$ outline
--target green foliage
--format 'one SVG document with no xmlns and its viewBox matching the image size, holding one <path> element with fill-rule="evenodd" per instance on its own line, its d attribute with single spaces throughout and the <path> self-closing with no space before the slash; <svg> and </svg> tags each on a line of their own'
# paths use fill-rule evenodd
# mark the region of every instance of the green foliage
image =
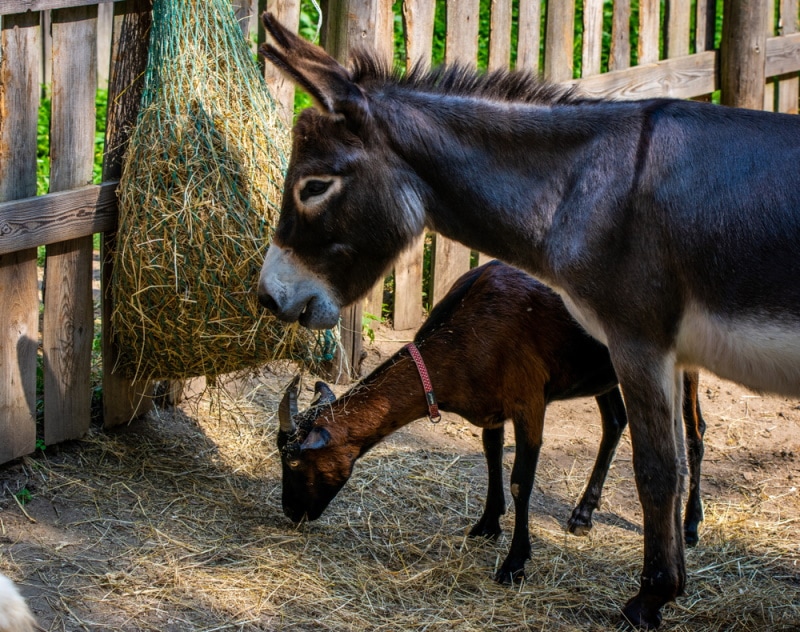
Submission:
<svg viewBox="0 0 800 632">
<path fill-rule="evenodd" d="M 14 494 L 14 495 L 20 505 L 25 505 L 29 503 L 33 498 L 32 493 L 27 488 L 23 488 Z"/>
<path fill-rule="evenodd" d="M 373 327 L 375 323 L 379 324 L 383 322 L 383 319 L 367 312 L 362 312 L 362 335 L 368 338 L 372 344 L 375 340 L 375 333 Z"/>
<path fill-rule="evenodd" d="M 40 438 L 36 440 L 36 450 L 45 451 L 47 447 L 43 439 Z"/>
</svg>

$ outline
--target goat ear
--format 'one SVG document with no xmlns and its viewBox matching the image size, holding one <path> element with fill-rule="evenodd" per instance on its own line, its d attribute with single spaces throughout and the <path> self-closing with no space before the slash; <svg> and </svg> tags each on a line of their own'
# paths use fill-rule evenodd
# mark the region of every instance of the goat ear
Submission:
<svg viewBox="0 0 800 632">
<path fill-rule="evenodd" d="M 302 87 L 314 100 L 318 109 L 328 115 L 341 115 L 357 124 L 366 119 L 367 102 L 360 88 L 351 79 L 349 72 L 323 49 L 305 40 L 281 25 L 271 13 L 265 12 L 261 17 L 266 30 L 273 38 L 275 44 L 262 44 L 259 48 L 260 53 L 292 81 Z"/>
<path fill-rule="evenodd" d="M 308 434 L 301 446 L 300 451 L 313 450 L 317 450 L 325 447 L 331 441 L 331 436 L 328 430 L 323 427 L 314 427 Z"/>
</svg>

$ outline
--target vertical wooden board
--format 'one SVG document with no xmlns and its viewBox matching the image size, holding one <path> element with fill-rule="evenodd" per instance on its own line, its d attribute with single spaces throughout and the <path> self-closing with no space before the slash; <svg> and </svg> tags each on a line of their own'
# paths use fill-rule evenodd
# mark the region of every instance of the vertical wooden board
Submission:
<svg viewBox="0 0 800 632">
<path fill-rule="evenodd" d="M 775 111 L 777 94 L 777 80 L 767 77 L 764 90 L 764 98 L 763 109 L 766 111 Z M 776 0 L 767 0 L 767 6 L 766 37 L 772 37 L 776 31 Z"/>
<path fill-rule="evenodd" d="M 447 24 L 445 54 L 445 63 L 450 64 L 457 62 L 474 66 L 477 62 L 480 0 L 446 0 Z M 432 304 L 436 304 L 449 290 L 453 282 L 470 267 L 471 251 L 466 246 L 436 234 L 433 241 L 432 274 Z"/>
<path fill-rule="evenodd" d="M 0 385 L 0 464 L 34 451 L 36 438 L 36 376 L 39 308 L 36 248 L 0 256 Z M 28 13 L 3 16 L 0 26 L 0 154 L 0 202 L 34 196 L 36 191 L 37 118 L 41 78 L 41 43 L 38 13 Z"/>
<path fill-rule="evenodd" d="M 762 110 L 764 102 L 766 50 L 766 35 L 768 27 L 768 0 L 729 0 L 725 5 L 720 56 L 720 74 L 721 104 L 730 106 Z"/>
<path fill-rule="evenodd" d="M 120 179 L 123 158 L 132 128 L 138 113 L 148 52 L 149 32 L 152 20 L 150 0 L 127 0 L 114 3 L 112 53 L 103 172 L 103 181 Z M 112 304 L 111 276 L 113 263 L 112 256 L 116 240 L 113 232 L 103 234 L 101 250 L 101 267 L 103 399 L 103 419 L 106 427 L 122 424 L 148 412 L 152 407 L 152 394 L 153 386 L 151 382 L 133 382 L 114 372 L 117 354 L 111 322 Z"/>
<path fill-rule="evenodd" d="M 535 73 L 539 71 L 539 58 L 541 38 L 541 0 L 519 0 L 518 9 L 518 32 L 516 68 L 529 70 Z"/>
<path fill-rule="evenodd" d="M 660 0 L 640 0 L 639 10 L 638 65 L 659 61 L 660 56 L 659 46 L 660 24 Z"/>
<path fill-rule="evenodd" d="M 512 0 L 492 0 L 491 4 L 488 70 L 501 69 L 507 69 L 510 64 L 512 18 Z"/>
<path fill-rule="evenodd" d="M 91 236 L 47 246 L 43 328 L 42 335 L 44 360 L 44 440 L 48 445 L 80 437 L 88 430 L 91 416 L 91 396 L 90 373 L 94 321 L 92 291 L 93 240 Z M 52 14 L 51 155 L 50 192 L 56 192 L 91 184 L 94 158 L 95 104 L 97 80 L 97 5 L 55 10 Z"/>
<path fill-rule="evenodd" d="M 97 49 L 97 78 L 98 88 L 103 89 L 107 89 L 108 85 L 111 50 L 111 44 L 113 21 L 113 14 L 114 8 L 113 3 L 104 2 L 98 5 Z"/>
<path fill-rule="evenodd" d="M 781 79 L 778 85 L 779 92 L 778 99 L 778 111 L 787 113 L 798 114 L 798 110 L 800 98 L 800 73 L 795 73 L 795 76 L 787 79 Z M 790 35 L 798 32 L 800 25 L 798 25 L 798 0 L 780 0 L 780 12 L 782 27 L 782 35 Z"/>
<path fill-rule="evenodd" d="M 716 18 L 716 0 L 697 0 L 696 9 L 695 49 L 698 53 L 714 49 L 715 44 L 714 40 L 715 36 Z"/>
<path fill-rule="evenodd" d="M 292 125 L 295 90 L 295 85 L 279 71 L 274 64 L 264 64 L 264 74 L 268 89 L 279 105 L 279 110 L 284 123 L 288 126 Z M 299 29 L 300 7 L 300 0 L 267 0 L 266 10 L 272 12 L 283 25 L 295 32 Z M 263 27 L 260 31 L 263 39 Z"/>
<path fill-rule="evenodd" d="M 689 54 L 690 37 L 691 3 L 684 0 L 667 0 L 666 5 L 666 14 L 664 36 L 666 57 L 671 58 L 684 56 Z"/>
<path fill-rule="evenodd" d="M 394 308 L 392 316 L 394 330 L 416 329 L 421 323 L 423 318 L 422 287 L 423 277 L 424 235 L 416 240 L 409 248 L 400 255 L 394 267 Z M 409 72 L 417 63 L 426 68 L 430 66 L 432 51 L 432 42 L 434 26 L 435 3 L 429 0 L 403 0 L 403 17 L 406 53 L 406 68 Z"/>
<path fill-rule="evenodd" d="M 561 2 L 552 2 L 548 4 L 545 42 L 544 75 L 547 79 L 557 82 L 570 81 L 573 77 L 573 56 L 574 34 L 575 4 L 573 0 L 565 0 Z"/>
<path fill-rule="evenodd" d="M 631 40 L 630 36 L 631 4 L 631 0 L 614 0 L 612 12 L 612 24 L 609 63 L 609 71 L 620 70 L 630 67 L 631 59 Z"/>
<path fill-rule="evenodd" d="M 600 74 L 601 70 L 603 34 L 603 0 L 584 0 L 583 9 L 582 67 L 581 76 L 586 77 Z"/>
</svg>

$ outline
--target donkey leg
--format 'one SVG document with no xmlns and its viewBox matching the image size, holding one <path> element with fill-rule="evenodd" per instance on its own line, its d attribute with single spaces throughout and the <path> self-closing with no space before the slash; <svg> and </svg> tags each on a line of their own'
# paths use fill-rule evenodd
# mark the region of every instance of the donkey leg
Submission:
<svg viewBox="0 0 800 632">
<path fill-rule="evenodd" d="M 689 472 L 690 476 L 689 491 L 683 525 L 684 539 L 687 546 L 695 546 L 699 540 L 698 530 L 699 524 L 703 519 L 703 510 L 700 489 L 701 466 L 704 453 L 704 445 L 703 441 L 706 425 L 701 413 L 698 397 L 699 379 L 699 372 L 693 371 L 685 373 L 683 386 L 684 390 L 683 415 L 687 440 Z"/>
<path fill-rule="evenodd" d="M 587 486 L 578 504 L 573 511 L 567 523 L 567 527 L 569 532 L 579 536 L 586 536 L 593 528 L 592 517 L 593 512 L 599 508 L 604 483 L 622 433 L 627 424 L 627 419 L 625 409 L 619 388 L 615 387 L 611 391 L 596 397 L 602 420 L 602 437 L 595 463 Z"/>
<path fill-rule="evenodd" d="M 677 446 L 673 409 L 675 402 L 675 377 L 674 359 L 671 355 L 638 347 L 623 349 L 610 345 L 613 361 L 624 392 L 633 450 L 633 462 L 636 482 L 644 518 L 644 560 L 639 593 L 627 602 L 623 610 L 624 617 L 632 626 L 649 629 L 657 628 L 661 621 L 660 607 L 683 593 L 685 582 L 685 570 L 683 540 L 680 527 L 680 496 L 682 459 Z"/>
<path fill-rule="evenodd" d="M 501 515 L 505 514 L 505 499 L 503 487 L 503 475 L 502 464 L 504 437 L 504 428 L 501 426 L 497 428 L 485 428 L 482 432 L 482 439 L 488 472 L 488 488 L 484 511 L 480 519 L 471 530 L 469 534 L 470 537 L 478 537 L 497 538 L 502 532 L 499 520 Z"/>
<path fill-rule="evenodd" d="M 508 554 L 495 576 L 496 581 L 500 583 L 519 581 L 524 580 L 524 564 L 530 558 L 531 550 L 528 522 L 529 504 L 541 445 L 545 406 L 543 400 L 535 402 L 535 410 L 524 413 L 519 412 L 513 417 L 516 443 L 515 458 L 511 476 L 511 490 L 515 511 L 512 541 Z"/>
</svg>

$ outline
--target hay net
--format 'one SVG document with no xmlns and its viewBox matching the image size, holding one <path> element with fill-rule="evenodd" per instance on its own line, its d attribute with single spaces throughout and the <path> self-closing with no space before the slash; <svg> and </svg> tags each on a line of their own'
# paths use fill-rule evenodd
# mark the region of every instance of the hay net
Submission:
<svg viewBox="0 0 800 632">
<path fill-rule="evenodd" d="M 113 309 L 112 320 L 118 351 L 117 371 L 132 378 L 164 379 L 228 373 L 279 359 L 297 360 L 307 364 L 330 359 L 336 342 L 330 331 L 319 337 L 301 328 L 284 326 L 258 304 L 255 289 L 272 228 L 276 225 L 289 147 L 289 133 L 257 67 L 228 0 L 154 0 L 148 63 L 140 112 L 127 151 L 119 186 L 120 220 L 112 275 Z"/>
</svg>

